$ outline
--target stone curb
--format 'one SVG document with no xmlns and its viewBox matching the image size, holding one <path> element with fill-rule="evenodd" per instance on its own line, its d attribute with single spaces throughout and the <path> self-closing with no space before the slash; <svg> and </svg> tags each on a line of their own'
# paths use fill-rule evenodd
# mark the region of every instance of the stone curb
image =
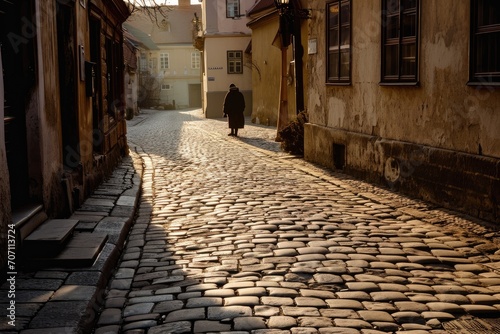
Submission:
<svg viewBox="0 0 500 334">
<path fill-rule="evenodd" d="M 102 299 L 105 289 L 123 250 L 127 236 L 135 218 L 140 201 L 143 172 L 143 161 L 135 146 L 131 146 L 129 153 L 114 170 L 110 177 L 102 183 L 86 201 L 98 199 L 102 194 L 106 194 L 106 198 L 113 198 L 114 205 L 109 211 L 109 215 L 105 215 L 95 224 L 95 228 L 91 231 L 80 231 L 80 233 L 99 232 L 108 233 L 108 238 L 101 252 L 91 267 L 63 268 L 45 268 L 30 272 L 18 272 L 16 284 L 16 316 L 15 327 L 7 323 L 10 319 L 1 314 L 0 333 L 49 334 L 87 333 L 94 325 L 99 309 L 102 305 Z M 7 296 L 9 288 L 5 282 L 0 288 L 0 304 L 5 311 L 3 306 L 8 304 Z M 123 191 L 119 194 L 110 195 L 105 191 L 123 187 Z M 83 213 L 91 215 L 92 211 L 88 210 Z M 78 215 L 80 211 L 76 210 L 73 215 Z"/>
</svg>

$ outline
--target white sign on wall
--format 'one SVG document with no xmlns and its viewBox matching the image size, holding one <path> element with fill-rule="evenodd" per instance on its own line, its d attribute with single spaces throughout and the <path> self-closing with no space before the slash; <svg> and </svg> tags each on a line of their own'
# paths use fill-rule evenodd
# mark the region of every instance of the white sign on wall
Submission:
<svg viewBox="0 0 500 334">
<path fill-rule="evenodd" d="M 308 44 L 308 54 L 316 54 L 317 52 L 317 39 L 309 39 Z"/>
</svg>

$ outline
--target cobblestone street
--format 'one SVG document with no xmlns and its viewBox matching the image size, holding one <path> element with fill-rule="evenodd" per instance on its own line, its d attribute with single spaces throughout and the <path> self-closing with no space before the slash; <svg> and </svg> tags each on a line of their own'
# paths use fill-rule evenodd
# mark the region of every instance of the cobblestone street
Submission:
<svg viewBox="0 0 500 334">
<path fill-rule="evenodd" d="M 500 257 L 497 232 L 480 222 L 313 165 L 282 152 L 275 141 L 276 129 L 247 123 L 237 138 L 227 136 L 227 125 L 223 119 L 212 120 L 203 118 L 200 110 L 178 111 L 157 111 L 147 110 L 128 123 L 129 146 L 143 159 L 144 170 L 140 205 L 118 265 L 109 283 L 94 333 L 164 333 L 333 334 L 371 334 L 404 332 L 413 334 L 476 333 L 496 333 L 491 329 L 500 327 Z"/>
</svg>

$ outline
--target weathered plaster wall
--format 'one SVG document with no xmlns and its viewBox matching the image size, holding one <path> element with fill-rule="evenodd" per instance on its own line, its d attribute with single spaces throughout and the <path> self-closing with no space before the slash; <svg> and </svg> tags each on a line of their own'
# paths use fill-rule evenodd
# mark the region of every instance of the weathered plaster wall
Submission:
<svg viewBox="0 0 500 334">
<path fill-rule="evenodd" d="M 271 18 L 252 26 L 252 77 L 253 101 L 252 120 L 258 124 L 262 124 L 276 126 L 279 106 L 280 83 L 281 71 L 281 50 L 272 45 L 279 26 L 277 16 Z"/>
<path fill-rule="evenodd" d="M 325 24 L 323 16 L 316 14 L 310 25 L 310 36 L 318 39 L 318 52 L 309 63 L 311 78 L 309 87 L 311 123 L 394 139 L 476 154 L 480 144 L 484 155 L 500 158 L 500 91 L 489 89 L 478 90 L 466 85 L 468 80 L 469 26 L 469 0 L 438 0 L 421 2 L 420 57 L 420 87 L 380 86 L 380 13 L 381 5 L 380 0 L 367 0 L 362 5 L 353 1 L 353 32 L 352 85 L 347 87 L 325 85 Z M 324 9 L 324 1 L 311 1 L 311 8 Z"/>
<path fill-rule="evenodd" d="M 352 84 L 348 86 L 325 85 L 325 2 L 314 0 L 309 3 L 313 14 L 309 29 L 309 38 L 317 39 L 318 53 L 309 57 L 308 67 L 309 77 L 307 89 L 310 124 L 305 129 L 305 158 L 333 168 L 336 154 L 333 144 L 345 145 L 345 166 L 344 171 L 400 189 L 428 200 L 493 220 L 500 220 L 500 130 L 500 90 L 489 87 L 479 89 L 468 85 L 470 0 L 437 0 L 421 1 L 419 86 L 380 86 L 381 0 L 352 1 Z"/>
<path fill-rule="evenodd" d="M 263 17 L 257 18 L 249 25 L 252 30 L 252 61 L 253 103 L 252 120 L 260 124 L 277 126 L 278 112 L 280 105 L 280 94 L 282 59 L 282 52 L 280 48 L 280 36 L 277 35 L 279 28 L 278 13 L 271 14 L 267 13 Z M 295 73 L 294 45 L 292 43 L 287 50 L 287 70 L 286 74 L 288 118 L 290 120 L 294 120 L 297 113 L 296 93 L 297 79 Z M 301 22 L 302 29 L 301 34 L 301 44 L 303 48 L 303 77 L 302 84 L 307 85 L 308 72 L 306 67 L 308 54 L 308 20 L 304 19 Z M 307 92 L 304 93 L 304 102 L 308 99 Z M 307 3 L 302 7 L 307 8 Z M 307 103 L 305 102 L 305 106 L 307 110 Z"/>
</svg>

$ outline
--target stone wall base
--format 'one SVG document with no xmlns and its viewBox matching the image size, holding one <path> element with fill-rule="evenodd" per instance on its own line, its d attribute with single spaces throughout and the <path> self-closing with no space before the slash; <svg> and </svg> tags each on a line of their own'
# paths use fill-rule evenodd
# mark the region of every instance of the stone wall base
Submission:
<svg viewBox="0 0 500 334">
<path fill-rule="evenodd" d="M 463 212 L 472 216 L 500 224 L 500 159 L 394 140 L 315 125 L 309 123 L 305 125 L 304 156 L 306 160 L 328 167 L 370 182 L 384 185 L 401 192 L 446 208 Z"/>
</svg>

